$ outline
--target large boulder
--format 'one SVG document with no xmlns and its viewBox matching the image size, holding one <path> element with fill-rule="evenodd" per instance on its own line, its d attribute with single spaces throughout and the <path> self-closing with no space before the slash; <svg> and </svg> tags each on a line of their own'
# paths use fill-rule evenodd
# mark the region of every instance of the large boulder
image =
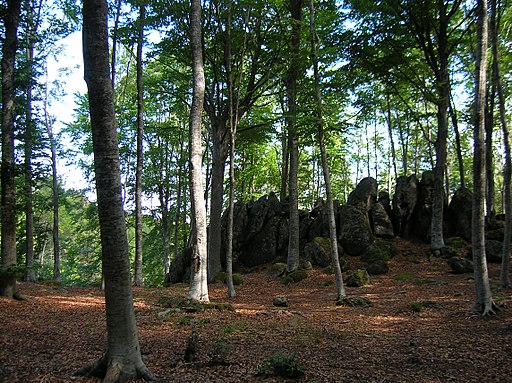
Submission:
<svg viewBox="0 0 512 383">
<path fill-rule="evenodd" d="M 178 253 L 176 257 L 173 258 L 170 265 L 169 273 L 166 275 L 164 283 L 167 286 L 174 283 L 178 283 L 186 281 L 190 278 L 190 270 L 191 260 L 193 249 L 192 247 L 187 247 Z"/>
<path fill-rule="evenodd" d="M 412 175 L 408 177 L 403 176 L 397 177 L 396 184 L 395 193 L 392 200 L 395 229 L 395 234 L 405 238 L 409 238 L 412 230 L 412 222 L 411 218 L 415 209 L 418 198 L 418 182 L 416 176 Z"/>
<path fill-rule="evenodd" d="M 309 216 L 312 221 L 309 228 L 308 239 L 310 241 L 317 237 L 329 237 L 329 214 L 327 204 L 322 201 L 318 201 L 314 208 L 310 213 Z M 339 201 L 333 201 L 335 215 L 339 207 Z"/>
<path fill-rule="evenodd" d="M 372 227 L 373 232 L 375 236 L 379 237 L 390 238 L 394 238 L 394 231 L 392 222 L 382 202 L 377 202 L 372 208 L 370 212 L 370 220 Z"/>
<path fill-rule="evenodd" d="M 430 241 L 432 209 L 434 190 L 434 175 L 432 171 L 427 171 L 422 174 L 421 181 L 418 186 L 418 198 L 413 218 L 414 222 L 414 234 L 416 237 L 425 241 Z"/>
<path fill-rule="evenodd" d="M 310 261 L 313 265 L 323 267 L 327 267 L 332 263 L 331 242 L 328 238 L 322 237 L 315 237 L 313 241 L 307 243 L 304 249 L 305 260 Z M 338 244 L 338 255 L 340 259 L 343 254 L 343 249 Z"/>
<path fill-rule="evenodd" d="M 368 212 L 372 207 L 376 201 L 377 197 L 377 182 L 374 178 L 370 177 L 366 177 L 360 181 L 354 190 L 350 193 L 348 197 L 347 204 L 357 207 L 364 212 Z"/>
<path fill-rule="evenodd" d="M 280 227 L 282 227 L 281 222 L 284 218 L 280 216 L 273 216 L 265 223 L 261 230 L 254 235 L 244 251 L 240 253 L 237 261 L 248 267 L 253 267 L 274 261 L 277 257 L 278 253 L 278 235 Z"/>
<path fill-rule="evenodd" d="M 352 205 L 343 205 L 338 209 L 339 221 L 339 232 L 338 236 L 340 244 L 347 253 L 354 256 L 358 256 L 366 253 L 373 240 L 373 236 L 367 214 L 363 212 L 358 208 Z"/>
<path fill-rule="evenodd" d="M 245 234 L 249 219 L 247 205 L 242 202 L 237 202 L 234 204 L 233 217 L 233 252 L 237 252 L 241 251 L 244 247 L 246 242 L 245 238 L 246 234 Z M 228 211 L 227 209 L 223 214 L 222 221 L 222 249 L 225 251 L 227 239 Z"/>
<path fill-rule="evenodd" d="M 491 263 L 499 263 L 502 261 L 503 243 L 495 240 L 487 240 L 485 243 L 485 249 L 487 261 Z"/>
<path fill-rule="evenodd" d="M 472 221 L 472 192 L 464 187 L 455 192 L 449 205 L 447 211 L 447 218 L 450 224 L 451 232 L 455 235 L 459 236 L 468 241 L 471 241 Z"/>
<path fill-rule="evenodd" d="M 369 275 L 367 271 L 363 269 L 358 269 L 356 270 L 349 270 L 345 278 L 345 282 L 346 286 L 351 287 L 361 287 L 366 285 L 370 283 L 370 279 Z"/>
<path fill-rule="evenodd" d="M 454 274 L 458 274 L 469 273 L 473 272 L 473 262 L 467 258 L 461 257 L 455 256 L 457 257 L 452 257 L 447 260 L 447 262 L 451 269 Z"/>
<path fill-rule="evenodd" d="M 267 221 L 275 215 L 280 215 L 282 207 L 279 201 L 274 193 L 271 193 L 267 196 L 262 196 L 255 202 L 248 205 L 248 220 L 247 227 L 245 231 L 245 237 L 246 243 L 250 241 L 260 232 Z"/>
</svg>

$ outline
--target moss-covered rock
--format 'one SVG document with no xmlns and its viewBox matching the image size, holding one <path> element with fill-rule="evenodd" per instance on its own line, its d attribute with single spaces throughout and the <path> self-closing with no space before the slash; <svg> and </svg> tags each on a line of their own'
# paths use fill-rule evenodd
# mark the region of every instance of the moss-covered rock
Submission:
<svg viewBox="0 0 512 383">
<path fill-rule="evenodd" d="M 308 275 L 306 270 L 300 269 L 299 269 L 289 273 L 282 278 L 283 283 L 288 284 L 292 283 L 296 283 L 307 278 Z"/>
<path fill-rule="evenodd" d="M 361 256 L 361 259 L 363 262 L 372 263 L 376 261 L 383 261 L 388 262 L 394 255 L 393 249 L 391 244 L 381 241 L 377 241 L 371 245 L 366 253 Z"/>
<path fill-rule="evenodd" d="M 345 284 L 350 287 L 360 287 L 369 284 L 370 280 L 370 279 L 369 275 L 367 271 L 363 269 L 359 269 L 357 270 L 349 270 L 347 273 L 345 280 Z"/>
<path fill-rule="evenodd" d="M 227 273 L 225 272 L 219 272 L 215 277 L 212 282 L 215 283 L 227 283 Z M 239 285 L 243 284 L 243 278 L 241 274 L 237 273 L 233 273 L 232 276 L 234 285 Z"/>
<path fill-rule="evenodd" d="M 387 274 L 389 271 L 389 266 L 387 261 L 383 260 L 376 260 L 368 265 L 366 269 L 369 275 L 380 275 Z"/>
<path fill-rule="evenodd" d="M 460 237 L 453 237 L 445 239 L 445 248 L 443 253 L 446 258 L 455 257 L 464 257 L 468 252 L 471 248 L 471 244 L 467 242 L 467 241 Z"/>
<path fill-rule="evenodd" d="M 336 305 L 338 305 L 350 307 L 371 307 L 372 303 L 370 299 L 365 297 L 359 296 L 348 296 L 340 299 L 336 301 Z"/>
</svg>

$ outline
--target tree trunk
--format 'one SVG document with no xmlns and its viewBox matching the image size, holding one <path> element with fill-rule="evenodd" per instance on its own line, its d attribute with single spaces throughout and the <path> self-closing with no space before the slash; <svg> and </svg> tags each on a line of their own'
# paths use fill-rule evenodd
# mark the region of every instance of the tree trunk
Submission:
<svg viewBox="0 0 512 383">
<path fill-rule="evenodd" d="M 34 282 L 37 280 L 33 267 L 34 257 L 34 233 L 33 192 L 33 178 L 32 163 L 35 128 L 35 122 L 32 117 L 32 113 L 33 87 L 32 83 L 34 74 L 33 69 L 34 42 L 33 39 L 33 14 L 31 4 L 28 4 L 27 12 L 30 20 L 27 26 L 26 35 L 26 57 L 29 70 L 29 77 L 26 92 L 27 99 L 24 141 L 24 157 L 25 183 L 24 187 L 25 201 L 25 236 L 26 266 L 25 281 Z"/>
<path fill-rule="evenodd" d="M 226 136 L 226 121 L 223 117 L 213 123 L 213 132 L 212 136 L 213 142 L 213 149 L 211 173 L 211 190 L 210 213 L 210 219 L 208 239 L 208 280 L 212 281 L 218 273 L 222 270 L 221 263 L 221 221 L 223 206 L 224 180 L 226 157 L 227 159 Z"/>
<path fill-rule="evenodd" d="M 496 88 L 498 97 L 500 121 L 503 133 L 503 138 L 505 162 L 503 171 L 504 187 L 505 228 L 503 244 L 502 261 L 500 276 L 500 287 L 507 288 L 511 286 L 509 274 L 511 240 L 512 234 L 512 193 L 511 189 L 512 167 L 512 163 L 510 143 L 510 134 L 507 123 L 505 99 L 504 94 L 500 66 L 500 57 L 498 49 L 498 34 L 500 24 L 497 3 L 500 0 L 491 0 L 491 20 L 490 24 L 491 30 L 492 58 L 493 67 L 492 72 L 493 77 L 492 81 Z"/>
<path fill-rule="evenodd" d="M 143 156 L 144 111 L 143 65 L 142 60 L 142 55 L 144 35 L 145 13 L 145 4 L 140 5 L 139 24 L 136 59 L 137 107 L 137 144 L 136 177 L 135 200 L 135 255 L 134 282 L 135 286 L 144 286 L 142 267 L 143 247 L 142 199 Z"/>
<path fill-rule="evenodd" d="M 2 50 L 2 145 L 1 180 L 1 255 L 0 282 L 0 296 L 11 298 L 16 296 L 16 277 L 13 269 L 16 265 L 16 214 L 15 181 L 14 134 L 15 106 L 15 85 L 14 80 L 15 60 L 17 44 L 17 32 L 21 5 L 19 0 L 9 0 L 7 8 L 3 13 L 5 33 Z"/>
<path fill-rule="evenodd" d="M 48 110 L 48 73 L 46 70 L 46 81 L 44 105 L 44 115 L 46 128 L 50 143 L 52 170 L 52 185 L 53 207 L 53 227 L 52 231 L 53 249 L 54 260 L 53 277 L 54 281 L 60 282 L 60 249 L 59 226 L 59 188 L 58 184 L 57 161 L 56 143 Z M 42 259 L 40 264 L 43 264 Z"/>
<path fill-rule="evenodd" d="M 456 150 L 458 162 L 458 166 L 460 182 L 460 188 L 465 188 L 465 180 L 464 165 L 462 151 L 460 135 L 458 124 L 458 120 L 456 110 L 450 97 L 449 111 L 452 123 L 454 129 L 456 145 Z"/>
<path fill-rule="evenodd" d="M 204 101 L 205 83 L 203 64 L 201 28 L 201 0 L 192 0 L 191 7 L 190 32 L 191 39 L 193 66 L 193 95 L 190 119 L 190 167 L 192 210 L 195 229 L 189 295 L 193 301 L 209 302 L 207 280 L 207 241 L 206 216 L 204 194 L 202 183 L 202 156 L 201 133 L 201 119 Z"/>
<path fill-rule="evenodd" d="M 447 156 L 448 115 L 448 111 L 450 100 L 450 87 L 448 51 L 448 34 L 447 29 L 449 20 L 446 15 L 445 5 L 442 5 L 442 9 L 439 10 L 440 24 L 440 30 L 438 42 L 439 66 L 436 80 L 437 94 L 437 120 L 438 128 L 437 137 L 435 142 L 436 162 L 434 169 L 434 189 L 432 207 L 431 234 L 431 250 L 436 255 L 440 255 L 445 246 L 443 232 L 443 224 L 445 197 L 444 180 Z"/>
<path fill-rule="evenodd" d="M 485 216 L 484 212 L 485 190 L 485 139 L 484 135 L 485 127 L 485 108 L 487 57 L 487 37 L 488 33 L 487 0 L 478 0 L 477 50 L 476 57 L 475 113 L 473 171 L 473 204 L 472 227 L 472 242 L 476 295 L 476 303 L 474 310 L 485 315 L 492 314 L 494 306 L 488 275 L 485 251 Z"/>
<path fill-rule="evenodd" d="M 390 97 L 388 89 L 388 79 L 386 82 L 386 122 L 387 120 L 389 139 L 392 157 L 392 161 L 394 173 L 394 178 L 396 179 L 398 178 L 397 163 L 396 153 L 394 144 L 391 113 Z M 406 165 L 403 166 L 406 167 Z"/>
<path fill-rule="evenodd" d="M 179 156 L 180 156 L 178 172 L 178 189 L 176 205 L 176 210 L 174 228 L 174 249 L 173 251 L 175 259 L 178 255 L 179 247 L 179 238 L 181 218 L 181 214 L 183 201 L 184 197 L 183 192 L 184 191 L 183 187 L 184 179 L 183 179 L 185 171 L 183 158 L 184 152 L 184 140 L 182 135 L 180 135 L 181 139 L 180 149 Z"/>
<path fill-rule="evenodd" d="M 287 263 L 287 272 L 291 272 L 299 269 L 299 221 L 298 198 L 298 159 L 299 155 L 298 148 L 297 121 L 297 82 L 299 74 L 300 60 L 300 37 L 301 29 L 303 0 L 290 0 L 290 8 L 292 20 L 292 26 L 290 48 L 291 53 L 287 78 L 288 114 L 287 120 L 288 124 L 289 166 L 289 239 Z"/>
<path fill-rule="evenodd" d="M 83 9 L 83 38 L 84 76 L 88 89 L 94 158 L 94 162 L 102 252 L 102 260 L 105 283 L 106 316 L 107 328 L 107 351 L 97 362 L 78 371 L 76 375 L 97 376 L 102 377 L 104 383 L 121 382 L 131 379 L 155 380 L 154 376 L 148 371 L 142 360 L 138 337 L 132 298 L 129 252 L 122 198 L 119 154 L 113 94 L 109 68 L 107 17 L 107 2 L 103 0 L 84 0 Z"/>
<path fill-rule="evenodd" d="M 329 217 L 329 234 L 331 249 L 332 264 L 335 272 L 336 288 L 336 301 L 346 296 L 339 259 L 337 239 L 336 220 L 333 200 L 333 196 L 330 179 L 330 175 L 324 139 L 323 105 L 320 86 L 320 77 L 318 65 L 317 40 L 315 28 L 315 13 L 314 0 L 310 0 L 309 4 L 310 12 L 310 28 L 312 51 L 311 55 L 313 63 L 315 88 L 316 108 L 316 120 L 318 131 L 318 139 L 321 155 L 322 167 L 324 178 L 326 192 L 327 206 Z"/>
<path fill-rule="evenodd" d="M 235 143 L 238 120 L 238 96 L 235 101 L 234 92 L 234 85 L 233 72 L 231 66 L 231 0 L 228 0 L 228 9 L 226 31 L 227 36 L 225 44 L 225 64 L 227 77 L 229 112 L 229 123 L 230 127 L 229 136 L 230 141 L 229 152 L 229 195 L 228 218 L 226 246 L 226 273 L 227 293 L 229 298 L 233 298 L 236 294 L 233 281 L 233 234 L 234 214 L 235 170 L 234 162 L 235 160 Z"/>
<path fill-rule="evenodd" d="M 122 0 L 117 0 L 116 5 L 116 13 L 113 30 L 112 35 L 112 40 L 111 63 L 111 78 L 112 88 L 115 89 L 116 71 L 117 46 L 118 37 L 119 23 L 121 10 Z"/>
</svg>

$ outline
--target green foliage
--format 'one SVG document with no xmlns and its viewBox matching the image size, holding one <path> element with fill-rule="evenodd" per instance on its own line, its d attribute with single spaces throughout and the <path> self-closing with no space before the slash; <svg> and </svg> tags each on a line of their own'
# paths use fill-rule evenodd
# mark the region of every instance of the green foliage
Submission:
<svg viewBox="0 0 512 383">
<path fill-rule="evenodd" d="M 299 378 L 304 375 L 306 368 L 303 364 L 301 364 L 296 354 L 286 354 L 282 352 L 277 352 L 264 360 L 258 367 L 257 374 L 259 375 L 274 376 L 278 376 L 286 378 L 293 378 L 291 379 Z"/>
</svg>

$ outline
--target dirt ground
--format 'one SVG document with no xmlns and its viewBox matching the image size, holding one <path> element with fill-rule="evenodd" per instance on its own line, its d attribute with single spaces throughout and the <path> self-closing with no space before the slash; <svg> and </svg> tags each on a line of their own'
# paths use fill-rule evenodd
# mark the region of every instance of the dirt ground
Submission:
<svg viewBox="0 0 512 383">
<path fill-rule="evenodd" d="M 234 311 L 214 309 L 196 312 L 169 310 L 164 304 L 176 297 L 186 297 L 188 286 L 180 284 L 167 288 L 135 288 L 134 293 L 141 347 L 146 365 L 157 377 L 159 382 L 352 382 L 365 383 L 512 382 L 512 320 L 509 306 L 512 299 L 512 291 L 493 288 L 495 300 L 503 306 L 496 316 L 484 317 L 468 313 L 475 301 L 474 285 L 470 274 L 456 275 L 450 273 L 445 260 L 437 259 L 427 260 L 427 245 L 396 240 L 398 255 L 390 261 L 390 274 L 372 277 L 370 285 L 358 288 L 347 288 L 347 296 L 358 295 L 371 299 L 372 308 L 335 306 L 334 277 L 319 269 L 309 271 L 308 278 L 296 284 L 285 285 L 267 268 L 243 275 L 244 283 L 236 287 L 237 297 L 228 300 L 225 286 L 221 284 L 210 285 L 210 300 L 232 304 Z M 21 283 L 20 290 L 29 300 L 19 302 L 0 298 L 0 382 L 96 382 L 92 379 L 72 377 L 73 372 L 99 358 L 105 350 L 106 340 L 103 296 L 100 290 L 92 288 L 59 287 Z M 305 375 L 294 379 L 257 373 L 278 353 L 301 366 Z M 273 307 L 272 300 L 276 295 L 285 295 L 290 305 L 284 308 Z M 490 265 L 491 285 L 498 286 L 499 265 Z"/>
</svg>

